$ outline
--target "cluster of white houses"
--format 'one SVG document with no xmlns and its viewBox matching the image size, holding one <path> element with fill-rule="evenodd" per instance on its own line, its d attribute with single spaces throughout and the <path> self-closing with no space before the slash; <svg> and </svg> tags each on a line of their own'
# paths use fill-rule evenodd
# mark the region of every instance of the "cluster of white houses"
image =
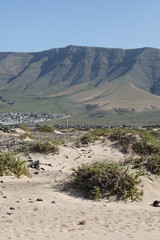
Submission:
<svg viewBox="0 0 160 240">
<path fill-rule="evenodd" d="M 53 120 L 57 120 L 63 118 L 65 118 L 65 114 L 56 114 L 38 113 L 22 113 L 6 112 L 0 112 L 0 124 L 3 125 L 10 125 L 27 124 L 31 124 L 46 121 Z"/>
</svg>

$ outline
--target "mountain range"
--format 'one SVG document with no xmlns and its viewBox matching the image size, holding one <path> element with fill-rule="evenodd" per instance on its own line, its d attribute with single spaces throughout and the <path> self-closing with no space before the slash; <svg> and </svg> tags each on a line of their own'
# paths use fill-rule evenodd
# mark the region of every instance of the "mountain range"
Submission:
<svg viewBox="0 0 160 240">
<path fill-rule="evenodd" d="M 150 48 L 127 49 L 90 47 L 76 46 L 71 45 L 63 48 L 57 48 L 35 53 L 0 52 L 0 111 L 31 112 L 49 112 L 73 114 L 85 114 L 91 116 L 95 115 L 116 114 L 131 113 L 160 110 L 160 49 Z"/>
</svg>

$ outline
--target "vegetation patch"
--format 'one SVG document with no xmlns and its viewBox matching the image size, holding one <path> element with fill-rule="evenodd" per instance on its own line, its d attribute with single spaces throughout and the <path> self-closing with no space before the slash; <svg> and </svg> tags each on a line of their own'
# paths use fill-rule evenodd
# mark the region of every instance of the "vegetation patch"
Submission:
<svg viewBox="0 0 160 240">
<path fill-rule="evenodd" d="M 159 135 L 149 131 L 143 129 L 123 128 L 113 128 L 115 129 L 109 128 L 102 128 L 104 129 L 99 129 L 90 131 L 86 134 L 85 134 L 79 139 L 77 139 L 77 146 L 81 144 L 85 144 L 93 142 L 101 137 L 106 138 L 116 143 L 114 145 L 120 147 L 123 152 L 126 153 L 130 151 L 131 150 L 136 153 L 140 155 L 147 155 L 156 154 L 160 153 L 160 142 L 158 138 Z"/>
<path fill-rule="evenodd" d="M 30 142 L 26 144 L 17 150 L 17 151 L 22 152 L 27 152 L 25 153 L 33 152 L 46 154 L 59 152 L 58 151 L 58 146 L 52 143 L 53 142 L 46 141 L 44 142 L 40 141 L 36 141 L 34 142 Z"/>
<path fill-rule="evenodd" d="M 160 175 L 160 155 L 155 155 L 148 157 L 146 161 L 146 168 L 152 173 L 158 175 Z"/>
<path fill-rule="evenodd" d="M 49 133 L 47 132 L 53 133 L 55 130 L 56 129 L 52 126 L 47 125 L 43 125 L 41 126 L 36 128 L 36 130 L 40 131 L 41 132 L 46 132 Z"/>
<path fill-rule="evenodd" d="M 156 175 L 160 175 L 160 155 L 159 155 L 153 154 L 155 155 L 148 156 L 144 156 L 137 158 L 133 158 L 126 160 L 121 164 L 124 165 L 131 165 L 131 167 L 135 169 L 139 169 L 141 172 L 141 173 L 145 174 L 149 172 Z"/>
<path fill-rule="evenodd" d="M 24 139 L 28 138 L 32 140 L 35 140 L 35 138 L 31 133 L 25 132 L 27 133 L 22 134 L 20 137 L 21 140 L 26 140 Z"/>
<path fill-rule="evenodd" d="M 14 174 L 18 177 L 22 176 L 20 175 L 25 175 L 29 177 L 31 176 L 29 172 L 29 169 L 27 165 L 26 166 L 26 161 L 25 161 L 20 160 L 20 158 L 15 156 L 13 152 L 9 152 L 5 153 L 2 151 L 0 151 L 0 176 L 6 175 L 10 175 Z"/>
<path fill-rule="evenodd" d="M 97 162 L 90 164 L 86 164 L 79 166 L 76 170 L 74 167 L 73 171 L 72 180 L 75 186 L 76 187 L 84 191 L 86 197 L 97 200 L 101 198 L 105 198 L 109 199 L 114 196 L 118 200 L 129 200 L 136 201 L 142 199 L 143 191 L 139 189 L 138 184 L 142 181 L 139 177 L 139 173 L 131 174 L 128 167 L 119 166 L 116 164 L 108 164 L 105 162 Z"/>
<path fill-rule="evenodd" d="M 57 146 L 60 145 L 64 144 L 64 140 L 62 139 L 52 139 L 51 142 Z"/>
<path fill-rule="evenodd" d="M 31 130 L 29 129 L 30 128 L 24 125 L 19 125 L 18 128 L 26 132 L 31 132 Z"/>
</svg>

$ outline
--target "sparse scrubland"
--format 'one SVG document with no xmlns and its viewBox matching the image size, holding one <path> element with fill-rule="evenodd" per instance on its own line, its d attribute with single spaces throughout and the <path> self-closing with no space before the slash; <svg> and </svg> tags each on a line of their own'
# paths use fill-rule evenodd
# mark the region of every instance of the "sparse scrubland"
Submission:
<svg viewBox="0 0 160 240">
<path fill-rule="evenodd" d="M 111 128 L 91 129 L 82 134 L 74 140 L 76 147 L 80 147 L 97 142 L 106 145 L 108 141 L 112 142 L 112 146 L 119 149 L 122 152 L 129 155 L 130 157 L 118 163 L 108 163 L 106 154 L 106 161 L 97 161 L 81 165 L 72 169 L 71 178 L 71 183 L 74 187 L 82 190 L 85 192 L 85 196 L 91 199 L 96 199 L 105 198 L 110 199 L 115 198 L 119 200 L 127 200 L 136 201 L 142 199 L 143 193 L 140 176 L 146 174 L 151 174 L 160 175 L 160 133 L 159 129 L 150 128 L 145 129 L 135 128 Z M 55 138 L 39 140 L 34 136 L 35 132 L 50 134 L 54 134 L 55 129 L 52 126 L 44 125 L 42 127 L 36 128 L 32 131 L 28 128 L 24 126 L 19 127 L 26 132 L 19 137 L 24 143 L 19 148 L 14 149 L 16 154 L 22 153 L 27 155 L 31 153 L 54 154 L 60 152 L 60 146 L 65 140 Z M 21 159 L 11 152 L 1 152 L 0 159 L 1 166 L 0 167 L 0 175 L 6 175 L 12 173 L 19 177 L 23 174 L 29 176 L 29 169 L 25 162 L 20 160 Z M 24 142 L 27 136 L 32 141 Z M 72 133 L 74 132 L 72 128 Z"/>
<path fill-rule="evenodd" d="M 74 185 L 81 189 L 85 191 L 85 195 L 93 199 L 97 199 L 105 197 L 109 198 L 114 196 L 118 199 L 126 200 L 130 199 L 133 201 L 141 199 L 143 194 L 143 189 L 140 190 L 137 185 L 141 182 L 139 176 L 150 173 L 160 175 L 160 140 L 159 142 L 160 135 L 159 131 L 155 132 L 151 127 L 147 130 L 143 129 L 121 128 L 110 129 L 112 128 L 106 128 L 98 130 L 92 130 L 85 134 L 80 138 L 76 142 L 76 146 L 79 147 L 85 144 L 92 143 L 101 138 L 104 143 L 108 139 L 113 142 L 115 147 L 119 148 L 122 152 L 126 153 L 130 153 L 131 157 L 118 164 L 109 164 L 106 162 L 99 162 L 83 165 L 73 170 L 73 181 Z M 137 170 L 130 174 L 130 169 Z"/>
</svg>

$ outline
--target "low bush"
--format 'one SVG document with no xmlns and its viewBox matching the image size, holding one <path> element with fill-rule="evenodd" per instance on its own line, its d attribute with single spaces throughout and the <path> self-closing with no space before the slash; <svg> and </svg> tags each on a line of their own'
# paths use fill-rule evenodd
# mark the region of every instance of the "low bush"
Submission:
<svg viewBox="0 0 160 240">
<path fill-rule="evenodd" d="M 139 157 L 141 158 L 132 158 L 124 161 L 123 164 L 124 165 L 131 164 L 134 169 L 139 169 L 140 170 L 144 169 L 145 163 L 145 158 L 143 157 Z"/>
<path fill-rule="evenodd" d="M 22 176 L 20 175 L 25 175 L 30 177 L 28 166 L 27 166 L 25 161 L 21 161 L 20 158 L 15 156 L 13 152 L 9 152 L 5 153 L 2 151 L 0 153 L 0 176 L 6 175 L 10 175 L 14 174 L 18 177 Z"/>
<path fill-rule="evenodd" d="M 150 156 L 144 156 L 137 158 L 131 158 L 126 160 L 121 164 L 125 166 L 127 165 L 131 165 L 132 168 L 137 169 L 141 171 L 141 173 L 145 174 L 149 172 L 156 175 L 160 175 L 160 156 L 159 154 L 155 155 L 157 154 L 153 154 Z"/>
<path fill-rule="evenodd" d="M 87 144 L 93 141 L 93 136 L 91 132 L 90 132 L 86 134 L 80 138 L 80 142 L 83 144 Z"/>
<path fill-rule="evenodd" d="M 147 155 L 160 153 L 160 141 L 150 132 L 146 130 L 142 129 L 138 129 L 126 128 L 127 129 L 119 128 L 113 128 L 115 129 L 108 128 L 104 128 L 102 129 L 94 130 L 89 132 L 81 137 L 80 140 L 81 144 L 86 144 L 92 142 L 96 140 L 101 136 L 117 143 L 117 146 L 121 148 L 122 151 L 126 153 L 131 149 L 136 153 L 142 155 Z"/>
<path fill-rule="evenodd" d="M 40 131 L 41 132 L 50 132 L 51 133 L 55 131 L 55 128 L 52 126 L 47 125 L 43 125 L 41 126 L 36 128 L 36 130 Z"/>
<path fill-rule="evenodd" d="M 15 151 L 18 152 L 27 152 L 25 153 L 33 152 L 46 154 L 59 152 L 58 151 L 58 146 L 54 144 L 51 142 L 47 141 L 43 142 L 39 141 L 34 141 L 36 142 L 30 142 L 24 145 L 20 148 Z"/>
<path fill-rule="evenodd" d="M 139 173 L 133 174 L 129 173 L 129 167 L 119 166 L 116 164 L 108 164 L 105 162 L 97 162 L 90 164 L 86 164 L 79 166 L 76 170 L 74 167 L 73 171 L 72 180 L 75 186 L 84 191 L 87 198 L 98 200 L 96 199 L 105 198 L 109 199 L 110 197 L 115 196 L 119 200 L 125 200 L 125 201 L 129 199 L 133 201 L 141 200 L 143 193 L 137 186 L 141 181 L 139 177 Z"/>
<path fill-rule="evenodd" d="M 133 149 L 135 153 L 142 155 L 145 155 L 158 154 L 156 153 L 160 152 L 160 146 L 159 142 L 156 142 L 159 140 L 155 140 L 155 142 L 148 141 L 144 139 L 141 139 L 143 140 L 134 143 L 132 147 L 132 149 Z"/>
<path fill-rule="evenodd" d="M 24 125 L 19 125 L 18 128 L 26 132 L 30 132 L 30 131 L 29 127 L 28 127 Z"/>
<path fill-rule="evenodd" d="M 158 175 L 160 175 L 160 155 L 155 155 L 148 157 L 146 161 L 145 165 L 147 169 L 148 170 L 152 173 Z"/>
<path fill-rule="evenodd" d="M 62 139 L 51 139 L 53 140 L 50 140 L 53 144 L 58 145 L 56 146 L 64 144 L 64 140 Z"/>
<path fill-rule="evenodd" d="M 20 137 L 21 140 L 25 140 L 23 139 L 29 138 L 33 140 L 35 140 L 35 138 L 31 133 L 25 132 L 27 133 L 22 134 Z"/>
</svg>

